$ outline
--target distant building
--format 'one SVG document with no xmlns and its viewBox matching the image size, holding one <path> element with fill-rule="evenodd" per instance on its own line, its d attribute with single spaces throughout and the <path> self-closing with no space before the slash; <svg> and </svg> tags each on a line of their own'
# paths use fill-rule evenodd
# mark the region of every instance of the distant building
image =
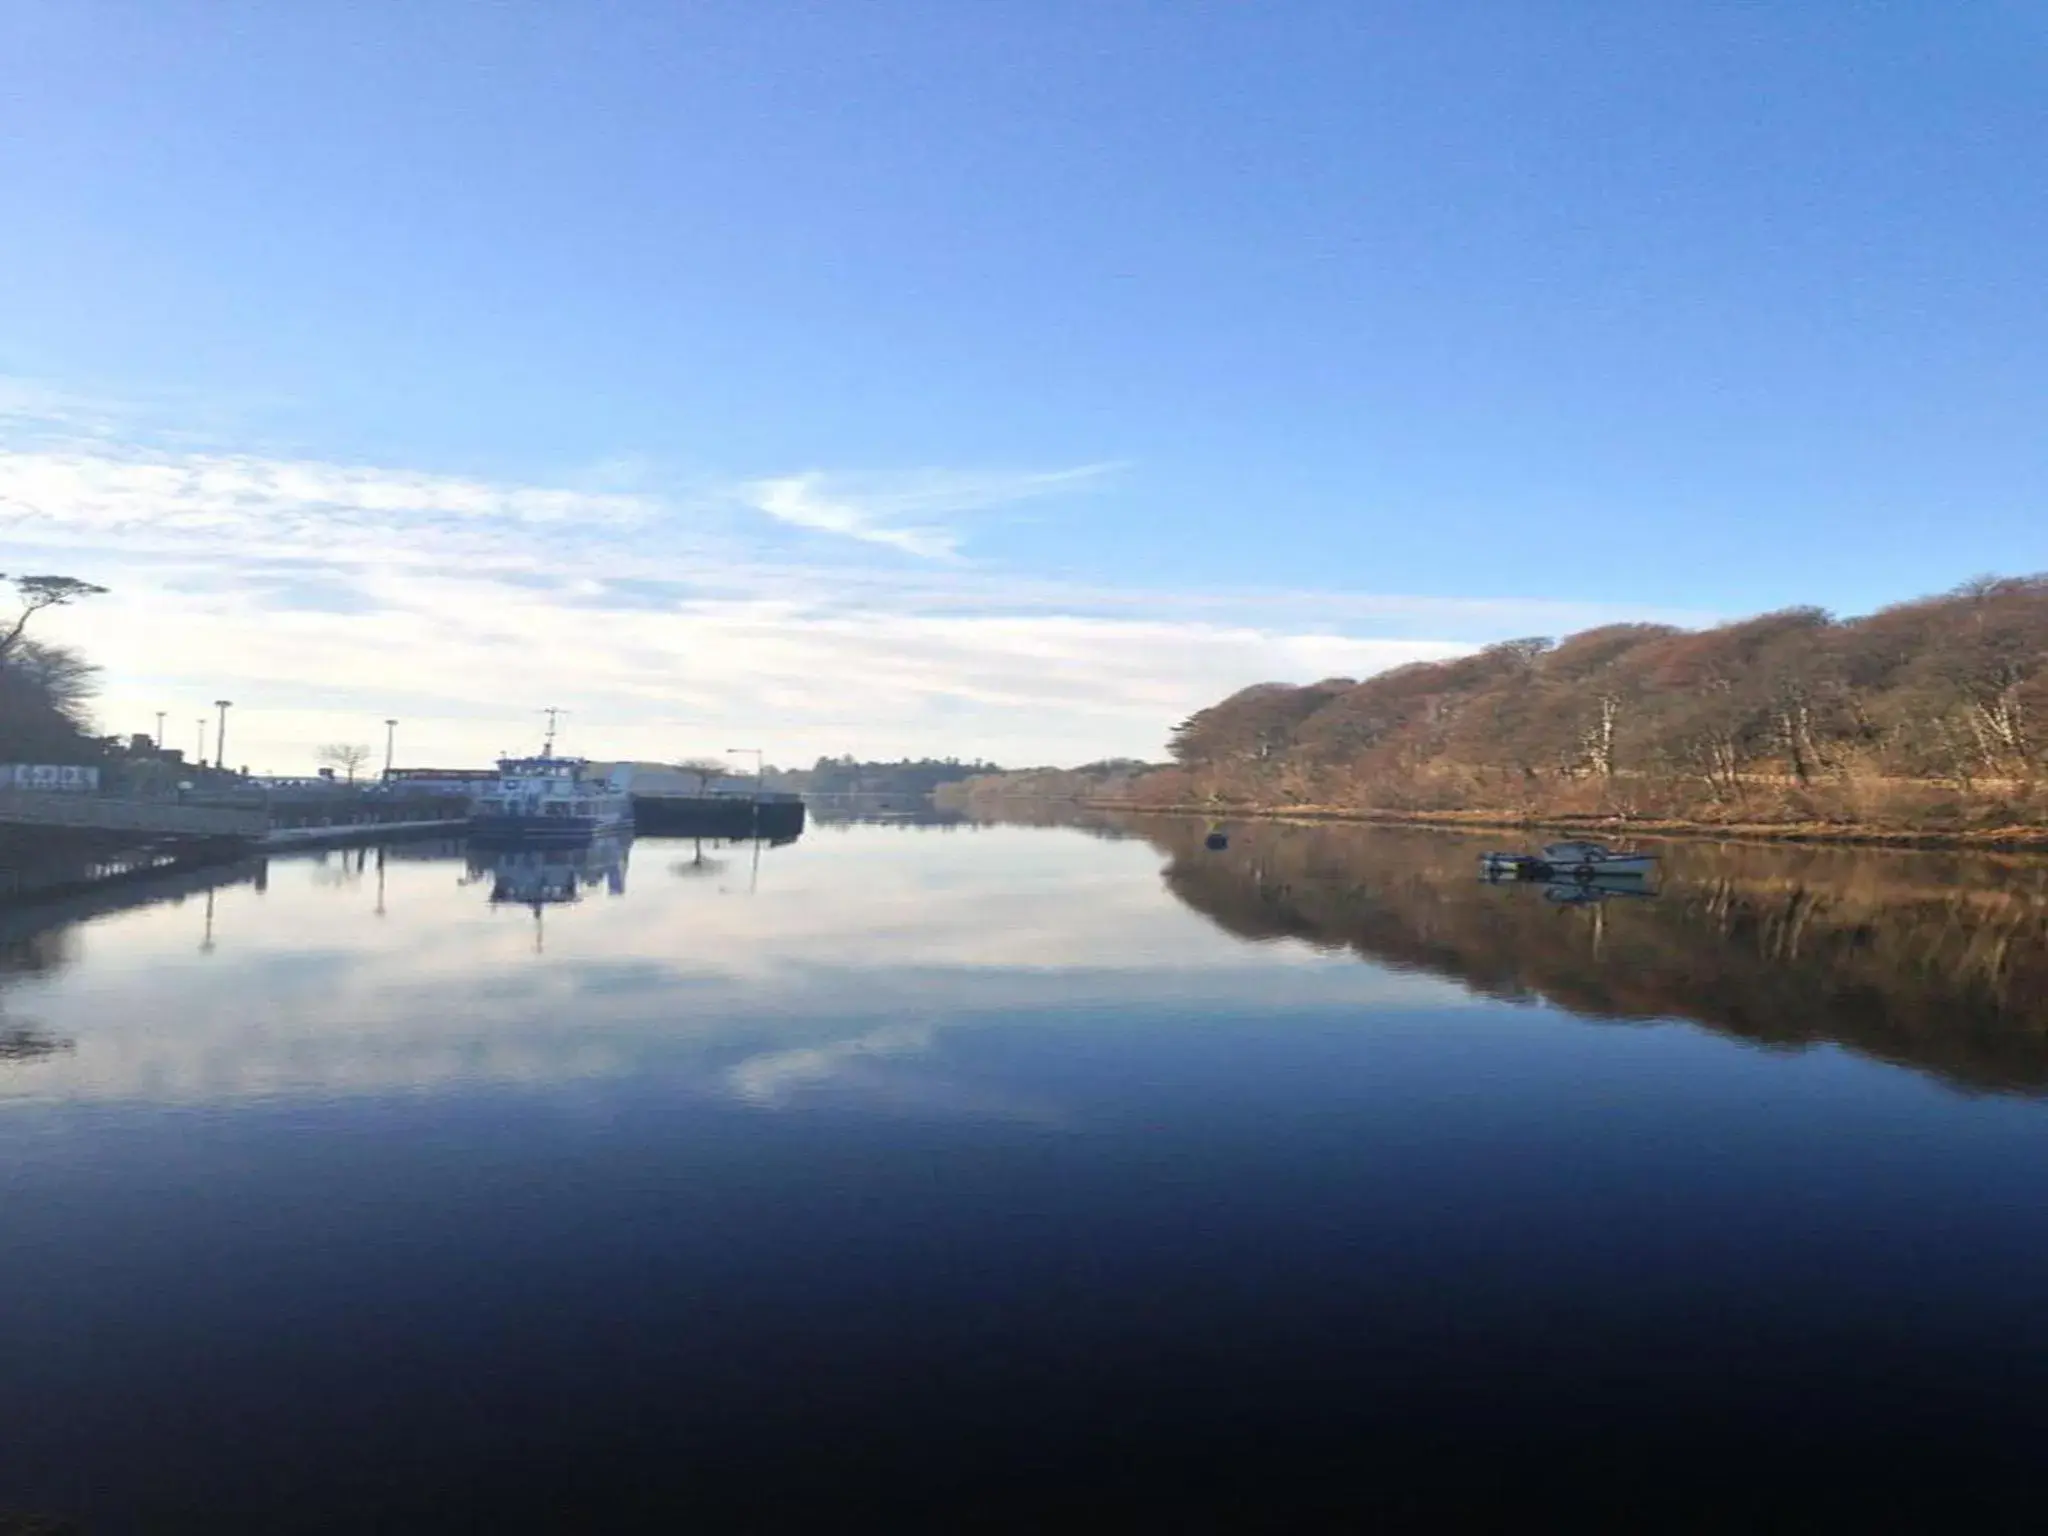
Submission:
<svg viewBox="0 0 2048 1536">
<path fill-rule="evenodd" d="M 713 773 L 703 776 L 663 763 L 623 761 L 619 762 L 592 762 L 589 769 L 594 773 L 622 778 L 629 794 L 647 797 L 718 798 L 749 799 L 755 798 L 758 787 L 756 777 L 750 774 Z M 769 802 L 794 801 L 800 797 L 774 791 L 765 791 L 759 798 Z"/>
<path fill-rule="evenodd" d="M 432 790 L 437 789 L 467 792 L 476 785 L 496 782 L 501 775 L 494 767 L 479 769 L 414 768 L 386 770 L 382 776 L 384 782 L 414 789 Z"/>
</svg>

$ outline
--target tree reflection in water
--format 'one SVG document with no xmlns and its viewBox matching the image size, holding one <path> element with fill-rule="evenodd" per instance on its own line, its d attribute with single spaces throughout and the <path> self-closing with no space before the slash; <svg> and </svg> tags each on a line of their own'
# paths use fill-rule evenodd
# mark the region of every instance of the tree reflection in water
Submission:
<svg viewBox="0 0 2048 1536">
<path fill-rule="evenodd" d="M 1164 882 L 1179 899 L 1229 932 L 1250 939 L 1291 938 L 1454 979 L 1487 997 L 1551 1003 L 1592 1019 L 1683 1019 L 1766 1046 L 1795 1049 L 1825 1042 L 1934 1075 L 1968 1090 L 2048 1092 L 2048 859 L 1981 854 L 1671 841 L 1658 844 L 1664 875 L 1654 899 L 1549 899 L 1543 887 L 1490 885 L 1477 878 L 1477 855 L 1499 837 L 1390 827 L 1254 822 L 1234 826 L 1227 851 L 1204 849 L 1202 821 L 1134 817 L 1118 825 L 1169 855 Z"/>
<path fill-rule="evenodd" d="M 75 1042 L 51 1035 L 33 1026 L 0 1024 L 0 1065 L 40 1060 L 56 1055 L 69 1053 L 75 1049 Z"/>
</svg>

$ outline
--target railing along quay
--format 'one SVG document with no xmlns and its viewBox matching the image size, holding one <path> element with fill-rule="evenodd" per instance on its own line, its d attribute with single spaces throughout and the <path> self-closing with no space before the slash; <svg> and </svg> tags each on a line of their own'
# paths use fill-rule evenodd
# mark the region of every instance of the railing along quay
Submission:
<svg viewBox="0 0 2048 1536">
<path fill-rule="evenodd" d="M 0 790 L 0 822 L 26 826 L 141 833 L 152 835 L 260 839 L 269 829 L 269 816 L 264 809 L 189 804 L 169 799 L 135 799 L 77 793 Z"/>
</svg>

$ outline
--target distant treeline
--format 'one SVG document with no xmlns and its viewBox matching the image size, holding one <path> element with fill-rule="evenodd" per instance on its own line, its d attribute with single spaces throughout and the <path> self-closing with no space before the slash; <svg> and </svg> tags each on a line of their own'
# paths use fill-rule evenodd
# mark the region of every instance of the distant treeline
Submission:
<svg viewBox="0 0 2048 1536">
<path fill-rule="evenodd" d="M 1790 609 L 1697 632 L 1650 624 L 1609 625 L 1564 638 L 1510 640 L 1455 660 L 1406 666 L 1365 679 L 1253 686 L 1191 716 L 1172 732 L 1172 764 L 1144 772 L 1109 766 L 976 782 L 957 793 L 969 801 L 1029 794 L 1177 807 L 1315 807 L 1399 813 L 1490 812 L 1524 817 L 1607 816 L 1720 823 L 1777 822 L 1964 829 L 2048 823 L 2048 577 L 1978 580 L 1954 592 L 1842 622 L 1815 608 Z"/>
<path fill-rule="evenodd" d="M 948 808 L 1001 810 L 1007 815 L 1032 804 L 1049 802 L 1136 801 L 1162 767 L 1136 759 L 1107 759 L 1070 768 L 1044 767 L 986 773 L 941 787 L 934 796 L 938 804 Z"/>
<path fill-rule="evenodd" d="M 775 770 L 770 777 L 776 787 L 812 796 L 856 796 L 908 800 L 924 800 L 942 785 L 1003 772 L 997 765 L 980 761 L 966 762 L 950 758 L 867 762 L 848 757 L 820 757 L 810 769 Z"/>
</svg>

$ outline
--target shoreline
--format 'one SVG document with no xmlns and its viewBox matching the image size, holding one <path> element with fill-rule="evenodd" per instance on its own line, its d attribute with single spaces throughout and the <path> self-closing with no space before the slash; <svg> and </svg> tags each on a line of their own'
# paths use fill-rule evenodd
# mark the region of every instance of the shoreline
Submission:
<svg viewBox="0 0 2048 1536">
<path fill-rule="evenodd" d="M 1499 811 L 1400 812 L 1351 807 L 1230 805 L 1149 805 L 1128 801 L 1090 799 L 1071 801 L 1031 801 L 1034 805 L 1071 804 L 1084 809 L 1143 815 L 1194 816 L 1216 821 L 1253 820 L 1400 826 L 1469 831 L 1552 831 L 1744 842 L 2004 853 L 2048 853 L 2048 826 L 2014 826 L 1982 830 L 1942 831 L 1825 823 L 1722 823 L 1667 819 L 1641 819 L 1579 815 L 1525 816 Z"/>
</svg>

